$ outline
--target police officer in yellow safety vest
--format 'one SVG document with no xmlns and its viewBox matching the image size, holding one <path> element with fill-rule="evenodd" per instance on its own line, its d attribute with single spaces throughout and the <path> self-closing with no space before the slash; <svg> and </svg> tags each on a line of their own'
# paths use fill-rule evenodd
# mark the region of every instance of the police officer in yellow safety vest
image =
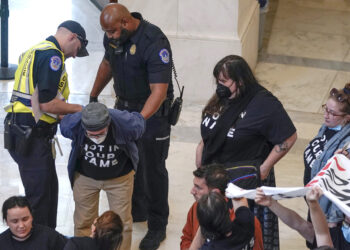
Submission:
<svg viewBox="0 0 350 250">
<path fill-rule="evenodd" d="M 77 22 L 69 20 L 60 24 L 55 35 L 49 37 L 44 41 L 32 47 L 20 56 L 18 68 L 15 74 L 15 81 L 10 103 L 4 108 L 8 113 L 5 119 L 4 145 L 18 165 L 22 182 L 25 189 L 25 193 L 33 209 L 33 215 L 35 223 L 55 228 L 56 224 L 58 196 L 58 181 L 55 166 L 55 152 L 54 139 L 57 129 L 58 116 L 81 111 L 83 106 L 76 104 L 70 104 L 66 102 L 69 96 L 68 77 L 65 68 L 65 60 L 70 57 L 83 57 L 88 55 L 86 48 L 88 42 L 84 28 Z"/>
</svg>

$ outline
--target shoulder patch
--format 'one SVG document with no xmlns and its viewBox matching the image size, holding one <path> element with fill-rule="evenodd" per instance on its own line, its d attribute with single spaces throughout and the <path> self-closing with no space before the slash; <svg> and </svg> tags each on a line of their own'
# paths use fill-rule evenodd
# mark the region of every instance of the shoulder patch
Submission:
<svg viewBox="0 0 350 250">
<path fill-rule="evenodd" d="M 50 67 L 53 71 L 57 71 L 61 68 L 62 62 L 60 57 L 58 56 L 52 56 L 50 59 Z"/>
<path fill-rule="evenodd" d="M 165 49 L 160 50 L 159 55 L 161 59 L 162 62 L 166 64 L 170 62 L 169 61 L 170 59 L 168 50 L 164 48 Z"/>
</svg>

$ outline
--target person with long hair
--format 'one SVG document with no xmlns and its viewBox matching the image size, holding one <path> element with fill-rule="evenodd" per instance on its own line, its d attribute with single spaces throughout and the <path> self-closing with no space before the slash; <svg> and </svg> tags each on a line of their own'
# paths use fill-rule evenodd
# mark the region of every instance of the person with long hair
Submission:
<svg viewBox="0 0 350 250">
<path fill-rule="evenodd" d="M 64 250 L 119 250 L 123 239 L 122 233 L 123 231 L 123 224 L 119 215 L 110 210 L 105 212 L 95 220 L 91 227 L 91 233 L 90 237 L 74 237 L 68 240 Z"/>
<path fill-rule="evenodd" d="M 254 188 L 258 185 L 275 186 L 275 180 L 273 167 L 289 150 L 297 139 L 296 129 L 280 101 L 262 86 L 258 82 L 248 64 L 242 57 L 235 55 L 229 55 L 220 60 L 214 68 L 213 73 L 217 86 L 216 91 L 202 111 L 201 135 L 202 139 L 196 150 L 196 163 L 197 167 L 204 165 L 215 163 L 223 164 L 231 174 L 232 181 L 237 185 L 241 184 L 242 188 Z M 278 218 L 266 208 L 251 204 L 249 205 L 261 222 L 263 229 L 265 249 L 279 249 L 278 226 Z M 249 182 L 253 186 L 244 186 Z M 248 165 L 252 167 L 239 167 Z"/>
<path fill-rule="evenodd" d="M 204 195 L 199 199 L 197 209 L 197 215 L 200 227 L 196 234 L 195 238 L 190 246 L 189 250 L 195 250 L 199 249 L 204 250 L 212 250 L 216 249 L 225 250 L 238 250 L 245 249 L 253 250 L 254 240 L 254 215 L 248 207 L 248 203 L 246 198 L 238 198 L 232 199 L 233 208 L 234 208 L 236 216 L 235 220 L 231 221 L 226 199 L 220 194 L 214 191 L 212 191 Z"/>
</svg>

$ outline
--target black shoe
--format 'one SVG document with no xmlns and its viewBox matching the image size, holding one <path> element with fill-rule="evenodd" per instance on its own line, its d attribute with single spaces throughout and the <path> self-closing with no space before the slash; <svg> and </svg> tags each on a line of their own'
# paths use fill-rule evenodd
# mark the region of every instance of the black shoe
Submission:
<svg viewBox="0 0 350 250">
<path fill-rule="evenodd" d="M 145 236 L 141 241 L 139 247 L 139 249 L 144 250 L 157 250 L 160 244 L 166 237 L 166 231 L 164 230 L 148 230 L 147 234 Z"/>
</svg>

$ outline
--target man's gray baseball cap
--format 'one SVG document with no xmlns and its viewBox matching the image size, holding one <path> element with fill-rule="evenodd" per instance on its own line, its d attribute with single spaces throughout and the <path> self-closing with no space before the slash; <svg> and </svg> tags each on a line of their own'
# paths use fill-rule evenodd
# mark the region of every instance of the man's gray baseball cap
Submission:
<svg viewBox="0 0 350 250">
<path fill-rule="evenodd" d="M 103 129 L 109 125 L 111 119 L 109 113 L 108 109 L 104 104 L 96 102 L 92 102 L 83 108 L 82 113 L 82 125 L 85 130 L 92 131 L 97 131 Z"/>
</svg>

